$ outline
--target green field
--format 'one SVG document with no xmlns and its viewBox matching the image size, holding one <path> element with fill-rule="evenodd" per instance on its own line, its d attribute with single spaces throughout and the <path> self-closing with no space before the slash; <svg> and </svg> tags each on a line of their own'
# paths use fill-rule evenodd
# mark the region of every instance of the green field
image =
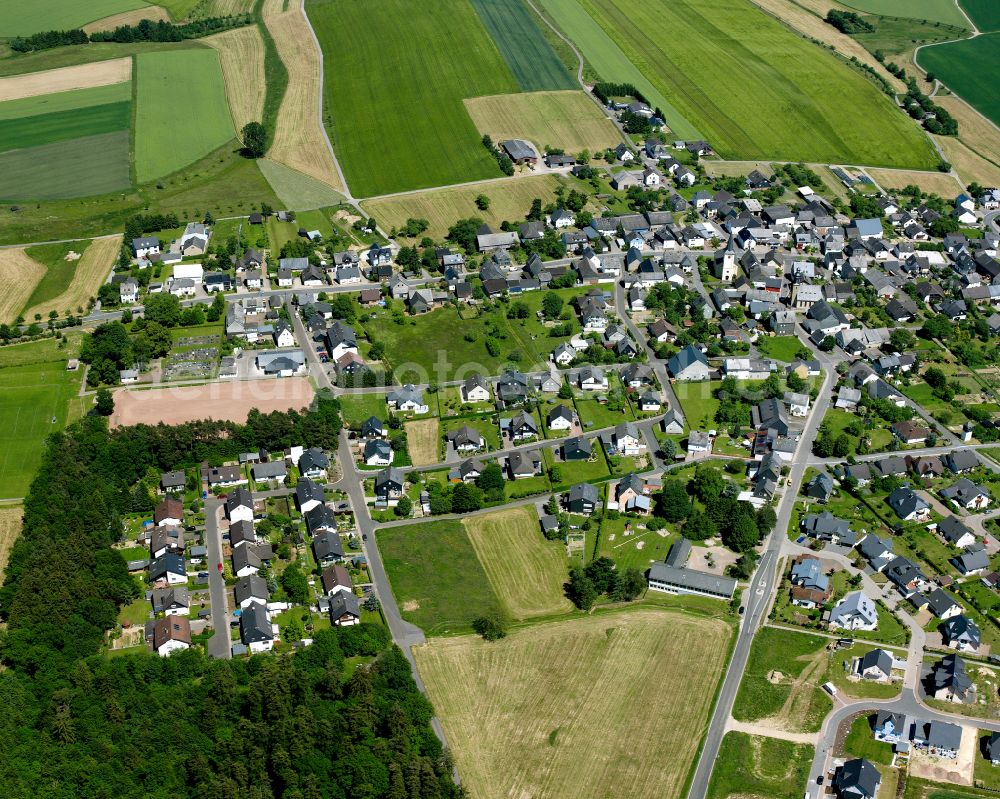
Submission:
<svg viewBox="0 0 1000 799">
<path fill-rule="evenodd" d="M 486 29 L 492 38 L 522 91 L 527 92 L 578 88 L 577 84 L 544 36 L 522 0 L 470 0 Z"/>
<path fill-rule="evenodd" d="M 962 7 L 972 20 L 980 31 L 987 32 L 1000 30 L 1000 6 L 993 0 L 959 0 Z"/>
<path fill-rule="evenodd" d="M 644 95 L 649 103 L 661 109 L 672 132 L 677 136 L 687 138 L 696 138 L 701 135 L 695 127 L 646 77 L 615 42 L 584 9 L 577 0 L 541 0 L 542 7 L 550 14 L 566 36 L 574 42 L 589 63 L 605 81 L 631 83 Z"/>
<path fill-rule="evenodd" d="M 26 309 L 51 301 L 65 292 L 73 279 L 78 261 L 67 261 L 65 257 L 71 250 L 81 255 L 89 242 L 76 242 L 48 244 L 27 248 L 26 254 L 34 260 L 46 266 L 46 271 L 40 282 L 36 285 L 24 307 Z"/>
<path fill-rule="evenodd" d="M 16 36 L 26 36 L 42 31 L 78 28 L 90 22 L 118 13 L 144 7 L 148 4 L 140 0 L 64 0 L 35 0 L 30 3 L 7 2 L 0 4 L 0 38 L 8 38 Z"/>
<path fill-rule="evenodd" d="M 966 22 L 954 0 L 848 0 L 843 4 L 860 11 L 886 16 L 908 17 L 913 19 L 935 21 L 953 25 L 965 26 Z M 992 0 L 983 0 L 985 4 Z"/>
<path fill-rule="evenodd" d="M 0 120 L 9 120 L 91 107 L 131 101 L 131 81 L 118 84 L 46 94 L 14 100 L 0 102 Z"/>
<path fill-rule="evenodd" d="M 163 177 L 179 170 L 233 139 L 234 132 L 226 98 L 221 68 L 215 51 L 204 49 L 193 49 L 141 54 L 136 60 L 137 101 L 135 139 L 136 180 L 144 182 Z"/>
<path fill-rule="evenodd" d="M 0 154 L 0 198 L 7 200 L 41 200 L 64 199 L 99 194 L 128 188 L 130 184 L 129 169 L 129 132 L 123 130 L 16 150 Z M 51 228 L 46 228 L 46 237 L 54 235 Z M 37 238 L 37 227 L 33 235 Z"/>
<path fill-rule="evenodd" d="M 517 91 L 516 81 L 467 0 L 444 0 L 419 6 L 419 14 L 407 0 L 309 0 L 305 7 L 324 52 L 325 123 L 353 194 L 360 197 L 501 176 L 495 161 L 485 148 L 462 103 L 464 98 Z M 406 20 L 406 37 L 400 37 L 400 20 Z"/>
<path fill-rule="evenodd" d="M 917 54 L 917 60 L 921 68 L 933 73 L 950 89 L 960 96 L 986 117 L 995 123 L 1000 125 L 1000 88 L 991 70 L 982 68 L 984 64 L 996 63 L 1000 57 L 1000 33 L 991 33 L 984 36 L 922 48 Z"/>
<path fill-rule="evenodd" d="M 75 396 L 80 384 L 81 372 L 66 372 L 66 350 L 57 350 L 53 342 L 43 341 L 0 348 L 0 498 L 20 497 L 24 495 L 42 460 L 44 439 L 51 433 L 62 429 L 67 421 L 71 399 Z"/>
<path fill-rule="evenodd" d="M 719 154 L 728 159 L 770 158 L 810 162 L 866 164 L 913 168 L 932 168 L 938 160 L 928 139 L 869 80 L 743 0 L 582 0 L 582 4 L 660 91 L 703 133 Z M 669 29 L 669 38 L 658 34 Z M 840 99 L 830 104 L 831 95 Z"/>
<path fill-rule="evenodd" d="M 5 151 L 31 147 L 117 131 L 127 131 L 131 123 L 131 103 L 126 101 L 11 119 L 0 120 L 0 149 Z"/>
<path fill-rule="evenodd" d="M 394 594 L 404 618 L 431 634 L 470 632 L 472 620 L 483 614 L 500 610 L 500 603 L 480 562 L 462 522 L 450 520 L 381 529 L 375 535 Z"/>
<path fill-rule="evenodd" d="M 812 746 L 737 732 L 729 732 L 723 739 L 713 770 L 707 793 L 708 799 L 728 799 L 732 797 L 766 797 L 770 799 L 799 799 L 807 782 L 814 750 Z"/>
</svg>

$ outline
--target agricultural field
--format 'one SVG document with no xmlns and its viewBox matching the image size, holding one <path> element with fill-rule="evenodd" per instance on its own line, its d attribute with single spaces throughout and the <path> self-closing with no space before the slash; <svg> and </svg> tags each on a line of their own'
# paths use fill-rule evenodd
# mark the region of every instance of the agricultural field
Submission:
<svg viewBox="0 0 1000 799">
<path fill-rule="evenodd" d="M 44 439 L 52 433 L 62 429 L 70 418 L 71 407 L 81 383 L 82 371 L 67 372 L 66 365 L 69 349 L 58 350 L 49 340 L 8 346 L 0 349 L 0 498 L 16 498 L 24 495 L 42 460 Z"/>
<path fill-rule="evenodd" d="M 474 8 L 522 91 L 529 92 L 548 90 L 575 89 L 578 85 L 542 33 L 523 0 L 470 0 Z"/>
<path fill-rule="evenodd" d="M 95 296 L 100 286 L 107 278 L 120 251 L 122 236 L 118 235 L 94 240 L 82 250 L 73 250 L 82 256 L 72 261 L 59 260 L 52 263 L 46 275 L 36 287 L 29 300 L 29 304 L 24 313 L 29 320 L 37 313 L 46 319 L 50 311 L 55 310 L 62 316 L 69 312 L 76 313 L 78 307 L 87 308 L 90 298 Z"/>
<path fill-rule="evenodd" d="M 11 549 L 21 530 L 23 511 L 22 506 L 2 506 L 0 510 L 0 584 L 3 580 L 3 571 L 6 567 Z"/>
<path fill-rule="evenodd" d="M 980 31 L 989 32 L 1000 30 L 1000 7 L 992 0 L 960 0 L 960 4 L 965 13 L 969 16 Z"/>
<path fill-rule="evenodd" d="M 225 89 L 235 131 L 241 131 L 245 123 L 262 120 L 266 88 L 264 44 L 258 27 L 249 25 L 210 36 L 202 40 L 218 52 L 225 84 Z"/>
<path fill-rule="evenodd" d="M 572 40 L 592 67 L 604 81 L 632 83 L 654 107 L 659 107 L 665 115 L 665 121 L 676 136 L 686 138 L 697 138 L 701 135 L 695 127 L 658 89 L 582 6 L 578 0 L 541 0 L 541 4 L 565 35 Z"/>
<path fill-rule="evenodd" d="M 797 799 L 803 792 L 802 786 L 807 784 L 814 748 L 808 745 L 732 731 L 725 735 L 713 770 L 707 793 L 708 799 L 736 799 L 744 797 L 766 797 L 770 799 Z"/>
<path fill-rule="evenodd" d="M 927 168 L 937 165 L 932 146 L 920 130 L 863 76 L 795 34 L 745 0 L 712 0 L 708 2 L 654 0 L 642 4 L 627 0 L 581 0 L 588 11 L 636 64 L 645 65 L 647 76 L 704 135 L 724 158 L 757 158 Z M 651 32 L 665 28 L 671 30 L 669 53 L 663 46 L 665 40 Z M 775 108 L 782 109 L 782 125 L 773 125 Z M 832 105 L 825 100 L 833 93 L 844 101 Z M 743 35 L 748 29 L 755 32 L 750 40 Z M 740 74 L 738 85 L 731 80 L 732 74 Z"/>
<path fill-rule="evenodd" d="M 300 0 L 265 0 L 262 7 L 263 21 L 273 40 L 277 53 L 287 72 L 287 85 L 278 111 L 269 155 L 271 159 L 308 176 L 336 190 L 344 190 L 343 180 L 337 168 L 317 112 L 321 99 L 322 68 L 320 52 L 316 48 L 310 27 L 302 12 Z M 340 75 L 331 75 L 327 80 L 340 80 Z"/>
<path fill-rule="evenodd" d="M 917 55 L 917 62 L 922 69 L 934 73 L 946 86 L 965 100 L 988 119 L 1000 125 L 1000 91 L 989 70 L 982 70 L 982 64 L 995 63 L 1000 56 L 1000 33 L 992 33 L 983 36 L 922 48 Z"/>
<path fill-rule="evenodd" d="M 488 643 L 471 636 L 437 640 L 413 650 L 417 665 L 447 737 L 466 790 L 473 799 L 502 796 L 601 798 L 606 796 L 675 799 L 681 795 L 697 750 L 727 653 L 730 631 L 727 623 L 659 610 L 629 610 L 537 625 L 515 631 L 499 642 Z"/>
<path fill-rule="evenodd" d="M 465 101 L 466 109 L 480 133 L 491 135 L 494 141 L 510 138 L 528 139 L 539 148 L 557 147 L 574 154 L 585 150 L 592 153 L 615 146 L 622 141 L 614 125 L 588 96 L 581 91 L 539 92 L 473 98 Z"/>
<path fill-rule="evenodd" d="M 567 612 L 573 607 L 564 594 L 562 586 L 567 577 L 567 566 L 564 546 L 561 542 L 547 541 L 541 536 L 537 514 L 531 506 L 504 510 L 491 514 L 473 516 L 463 521 L 469 539 L 498 597 L 510 615 L 517 620 L 536 616 L 551 615 Z"/>
<path fill-rule="evenodd" d="M 305 6 L 324 53 L 325 122 L 352 194 L 361 197 L 495 177 L 501 174 L 491 154 L 486 150 L 461 101 L 468 97 L 515 92 L 518 86 L 471 5 L 464 0 L 446 0 L 421 6 L 421 14 L 412 14 L 412 5 L 404 0 L 345 1 L 309 0 Z M 399 19 L 407 19 L 407 38 L 398 40 Z M 385 41 L 397 41 L 399 45 L 387 48 Z"/>
<path fill-rule="evenodd" d="M 163 177 L 179 170 L 233 139 L 234 131 L 226 100 L 225 86 L 217 52 L 207 49 L 193 49 L 140 54 L 136 60 L 137 100 L 135 134 L 136 178 L 141 183 Z"/>
<path fill-rule="evenodd" d="M 833 705 L 830 698 L 820 687 L 826 678 L 828 657 L 825 648 L 830 641 L 824 637 L 766 627 L 759 632 L 754 641 L 745 673 L 734 704 L 733 717 L 739 721 L 759 722 L 791 732 L 815 732 L 819 730 L 823 719 Z"/>
<path fill-rule="evenodd" d="M 7 38 L 18 36 L 28 36 L 42 31 L 78 28 L 90 22 L 121 12 L 141 8 L 147 4 L 141 0 L 87 0 L 83 3 L 76 0 L 36 0 L 28 4 L 11 2 L 0 5 L 0 37 Z"/>
<path fill-rule="evenodd" d="M 495 229 L 503 220 L 522 221 L 530 209 L 533 199 L 540 198 L 544 204 L 552 200 L 556 189 L 561 184 L 571 186 L 572 182 L 554 175 L 539 175 L 513 180 L 502 180 L 463 187 L 454 187 L 365 201 L 362 206 L 365 211 L 376 218 L 383 229 L 387 230 L 404 226 L 408 218 L 425 219 L 430 224 L 425 234 L 435 238 L 443 238 L 449 227 L 461 218 L 478 217 Z M 489 208 L 483 212 L 476 207 L 474 199 L 481 194 L 490 198 Z"/>
<path fill-rule="evenodd" d="M 0 285 L 2 292 L 0 299 L 0 323 L 12 323 L 21 312 L 38 283 L 44 278 L 46 271 L 44 266 L 31 258 L 23 248 L 0 249 Z"/>
<path fill-rule="evenodd" d="M 913 19 L 930 21 L 965 27 L 966 21 L 954 0 L 847 0 L 843 5 L 858 11 L 885 16 L 907 17 Z"/>
</svg>

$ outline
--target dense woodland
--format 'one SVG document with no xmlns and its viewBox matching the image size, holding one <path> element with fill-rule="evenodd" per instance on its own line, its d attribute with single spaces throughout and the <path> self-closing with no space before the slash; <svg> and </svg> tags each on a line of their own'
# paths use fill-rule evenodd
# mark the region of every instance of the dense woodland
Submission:
<svg viewBox="0 0 1000 799">
<path fill-rule="evenodd" d="M 175 426 L 138 426 L 109 431 L 105 418 L 91 415 L 49 440 L 44 461 L 26 500 L 24 531 L 13 550 L 0 597 L 0 613 L 9 626 L 0 639 L 0 680 L 1 794 L 5 796 L 66 797 L 328 797 L 428 799 L 461 795 L 450 779 L 450 765 L 430 727 L 431 707 L 412 682 L 409 665 L 381 627 L 368 625 L 317 633 L 315 644 L 289 657 L 267 655 L 231 662 L 209 661 L 193 649 L 164 659 L 149 654 L 108 657 L 100 651 L 105 632 L 115 626 L 118 607 L 138 596 L 141 588 L 111 544 L 122 535 L 120 516 L 134 508 L 136 484 L 149 468 L 161 470 L 232 458 L 240 451 L 261 447 L 276 451 L 294 443 L 335 447 L 341 424 L 337 400 L 321 395 L 311 411 L 251 415 L 247 424 L 200 422 Z"/>
</svg>

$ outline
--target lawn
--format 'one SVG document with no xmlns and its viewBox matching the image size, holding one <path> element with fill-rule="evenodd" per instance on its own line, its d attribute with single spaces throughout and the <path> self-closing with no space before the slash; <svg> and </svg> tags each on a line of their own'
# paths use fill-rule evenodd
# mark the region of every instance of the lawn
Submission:
<svg viewBox="0 0 1000 799">
<path fill-rule="evenodd" d="M 471 543 L 498 597 L 512 618 L 518 620 L 567 612 L 573 607 L 563 593 L 563 585 L 568 575 L 565 548 L 562 542 L 548 541 L 542 536 L 536 512 L 530 507 L 508 509 L 489 514 L 470 517 L 462 521 Z"/>
<path fill-rule="evenodd" d="M 980 31 L 993 31 L 1000 30 L 1000 8 L 994 0 L 960 0 L 960 4 L 965 11 L 972 19 Z"/>
<path fill-rule="evenodd" d="M 463 0 L 448 0 L 416 6 L 405 0 L 346 0 L 309 0 L 305 6 L 324 53 L 325 124 L 353 195 L 361 197 L 500 176 L 496 161 L 483 145 L 461 101 L 468 97 L 517 91 L 517 84 L 471 5 Z M 406 36 L 400 36 L 400 20 L 406 20 Z"/>
<path fill-rule="evenodd" d="M 135 158 L 137 179 L 140 183 L 163 177 L 182 169 L 234 138 L 234 130 L 226 99 L 224 81 L 217 53 L 209 48 L 140 54 L 136 60 L 136 99 Z"/>
<path fill-rule="evenodd" d="M 534 16 L 530 13 L 523 0 L 471 0 L 472 5 L 495 44 L 522 92 L 548 90 L 575 89 L 578 85 L 540 30 Z"/>
<path fill-rule="evenodd" d="M 130 186 L 129 165 L 129 133 L 126 129 L 112 132 L 39 145 L 0 154 L 0 198 L 7 200 L 45 200 L 66 199 L 126 189 Z M 50 228 L 46 228 L 47 236 L 54 235 Z"/>
<path fill-rule="evenodd" d="M 788 363 L 796 359 L 798 351 L 806 349 L 796 336 L 776 336 L 772 337 L 762 336 L 757 341 L 755 345 L 759 352 L 764 356 Z"/>
<path fill-rule="evenodd" d="M 420 627 L 429 635 L 442 635 L 468 632 L 475 617 L 499 610 L 501 605 L 461 521 L 440 521 L 377 530 L 376 538 L 393 591 L 404 618 Z"/>
<path fill-rule="evenodd" d="M 919 20 L 936 21 L 951 25 L 966 27 L 967 23 L 957 6 L 952 0 L 849 0 L 845 5 L 856 10 L 886 16 L 906 17 Z M 966 4 L 969 0 L 963 0 Z"/>
<path fill-rule="evenodd" d="M 636 799 L 676 799 L 680 797 L 697 753 L 729 647 L 730 629 L 726 622 L 662 610 L 630 609 L 517 629 L 501 641 L 489 643 L 472 636 L 433 641 L 414 649 L 414 656 L 468 794 L 473 799 L 502 796 L 575 797 L 581 799 L 626 796 Z"/>
<path fill-rule="evenodd" d="M 825 680 L 827 655 L 824 650 L 830 639 L 808 634 L 766 627 L 759 631 L 754 641 L 747 666 L 733 709 L 733 715 L 737 720 L 750 722 L 768 719 L 777 726 L 793 732 L 815 732 L 819 730 L 823 719 L 832 707 L 831 699 L 820 687 Z"/>
<path fill-rule="evenodd" d="M 44 439 L 51 433 L 62 429 L 67 422 L 71 400 L 76 394 L 80 384 L 81 372 L 67 372 L 65 351 L 52 352 L 48 341 L 4 347 L 4 353 L 17 351 L 17 361 L 28 352 L 37 359 L 22 365 L 0 365 L 0 498 L 20 497 L 24 495 L 42 460 Z"/>
<path fill-rule="evenodd" d="M 542 0 L 541 4 L 565 35 L 573 41 L 591 67 L 606 81 L 631 83 L 642 93 L 650 104 L 661 109 L 672 133 L 682 138 L 697 138 L 701 135 L 696 128 L 658 89 L 584 8 L 577 0 Z"/>
<path fill-rule="evenodd" d="M 885 765 L 891 764 L 893 756 L 891 744 L 885 743 L 874 739 L 869 716 L 863 713 L 855 719 L 843 745 L 844 749 L 849 756 L 865 758 L 875 763 Z"/>
<path fill-rule="evenodd" d="M 592 153 L 614 146 L 622 141 L 613 124 L 583 91 L 549 91 L 474 98 L 465 101 L 465 105 L 478 130 L 494 139 L 521 138 L 531 141 L 539 148 L 558 147 L 572 153 L 578 153 L 585 150 Z"/>
<path fill-rule="evenodd" d="M 1000 33 L 992 33 L 979 37 L 927 47 L 920 50 L 916 57 L 920 67 L 935 74 L 946 86 L 960 96 L 986 117 L 996 124 L 1000 124 L 1000 86 L 989 77 L 989 70 L 982 70 L 982 64 L 995 63 L 1000 57 Z"/>
<path fill-rule="evenodd" d="M 117 131 L 129 130 L 132 115 L 130 101 L 123 101 L 21 117 L 0 120 L 0 149 L 7 151 L 32 147 Z"/>
<path fill-rule="evenodd" d="M 438 190 L 365 201 L 362 206 L 366 212 L 375 217 L 384 230 L 404 227 L 408 218 L 428 220 L 429 226 L 424 235 L 442 239 L 451 226 L 460 218 L 478 217 L 495 228 L 505 220 L 522 220 L 529 211 L 534 199 L 539 198 L 544 204 L 554 201 L 555 192 L 559 185 L 573 186 L 572 181 L 553 175 L 539 175 L 513 180 L 499 180 L 472 186 L 444 188 Z M 484 212 L 476 206 L 475 200 L 480 194 L 490 199 L 489 208 Z"/>
<path fill-rule="evenodd" d="M 696 125 L 721 156 L 728 159 L 768 158 L 823 163 L 850 163 L 919 168 L 932 168 L 938 160 L 928 139 L 871 81 L 830 54 L 800 37 L 746 0 L 582 0 L 582 4 L 675 107 Z M 781 109 L 781 125 L 774 125 L 774 109 Z M 842 102 L 830 104 L 829 96 L 841 97 Z M 669 29 L 669 39 L 656 34 Z"/>
<path fill-rule="evenodd" d="M 689 428 L 705 430 L 715 427 L 715 416 L 719 407 L 719 400 L 714 396 L 722 383 L 710 381 L 704 382 L 673 382 L 673 388 L 682 409 Z"/>
<path fill-rule="evenodd" d="M 728 799 L 732 797 L 766 797 L 770 799 L 798 799 L 808 781 L 814 750 L 813 746 L 737 732 L 729 732 L 724 737 L 716 760 L 707 792 L 707 799 Z"/>
<path fill-rule="evenodd" d="M 78 28 L 90 22 L 121 12 L 141 8 L 147 5 L 143 0 L 87 0 L 83 2 L 76 0 L 37 0 L 28 4 L 8 2 L 0 5 L 0 34 L 4 37 L 26 36 L 43 31 Z"/>
</svg>

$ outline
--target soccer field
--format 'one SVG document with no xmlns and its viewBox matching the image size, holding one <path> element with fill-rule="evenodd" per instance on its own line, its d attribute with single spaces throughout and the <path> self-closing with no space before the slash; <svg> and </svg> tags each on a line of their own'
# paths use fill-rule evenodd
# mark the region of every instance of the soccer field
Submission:
<svg viewBox="0 0 1000 799">
<path fill-rule="evenodd" d="M 415 6 L 406 0 L 309 0 L 305 6 L 324 53 L 325 120 L 352 194 L 362 197 L 501 176 L 496 162 L 484 146 L 461 101 L 470 97 L 518 91 L 517 83 L 468 0 L 446 0 Z M 405 35 L 401 36 L 401 20 L 405 20 Z"/>
<path fill-rule="evenodd" d="M 706 726 L 714 693 L 726 659 L 731 632 L 725 622 L 657 610 L 639 610 L 609 613 L 531 626 L 492 644 L 471 636 L 435 640 L 413 650 L 417 665 L 453 753 L 463 785 L 472 799 L 507 797 L 602 799 L 609 797 L 672 799 L 681 796 Z"/>
<path fill-rule="evenodd" d="M 166 176 L 195 161 L 234 138 L 234 131 L 218 56 L 214 50 L 206 48 L 142 53 L 136 59 L 137 100 L 135 135 L 136 179 L 141 183 Z"/>
<path fill-rule="evenodd" d="M 584 7 L 664 96 L 702 132 L 724 159 L 755 158 L 932 169 L 938 161 L 930 142 L 911 119 L 898 110 L 869 80 L 743 0 L 579 0 Z M 657 34 L 661 30 L 671 31 L 669 37 Z"/>
</svg>

